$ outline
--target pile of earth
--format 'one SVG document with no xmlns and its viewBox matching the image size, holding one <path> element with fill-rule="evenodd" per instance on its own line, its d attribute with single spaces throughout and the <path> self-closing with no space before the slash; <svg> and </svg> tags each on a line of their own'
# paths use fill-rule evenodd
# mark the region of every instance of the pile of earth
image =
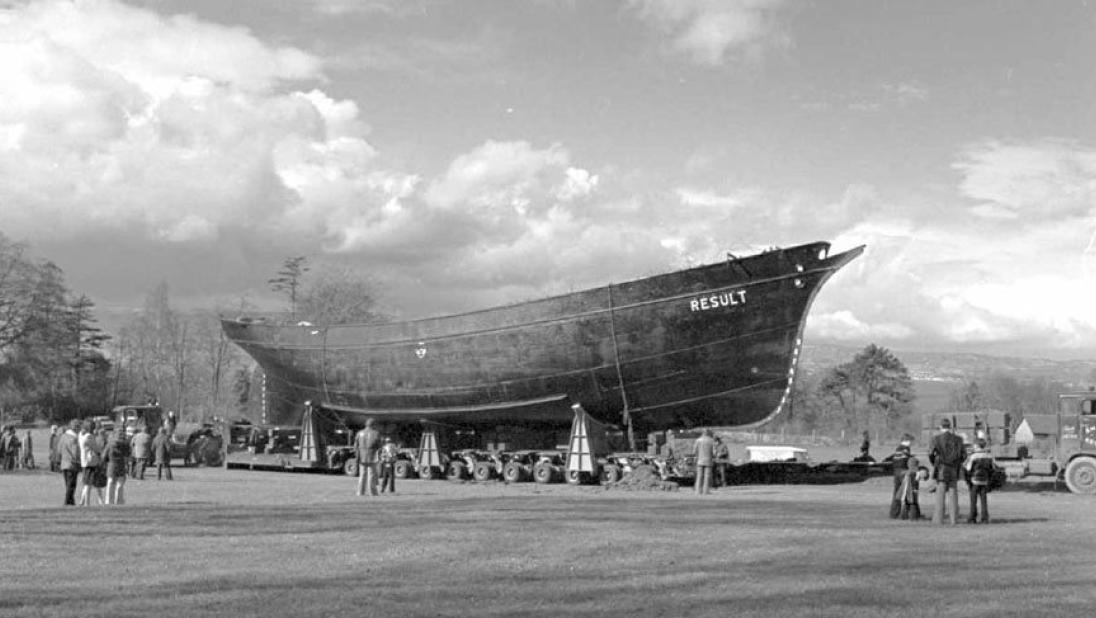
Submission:
<svg viewBox="0 0 1096 618">
<path fill-rule="evenodd" d="M 603 485 L 605 490 L 646 491 L 676 491 L 680 488 L 677 483 L 662 480 L 654 467 L 645 465 L 637 467 L 624 475 L 618 482 Z"/>
</svg>

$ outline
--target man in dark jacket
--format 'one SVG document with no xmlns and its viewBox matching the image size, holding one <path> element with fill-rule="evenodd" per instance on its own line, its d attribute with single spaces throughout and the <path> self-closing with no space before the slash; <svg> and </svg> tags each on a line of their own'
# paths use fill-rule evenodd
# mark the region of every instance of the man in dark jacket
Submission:
<svg viewBox="0 0 1096 618">
<path fill-rule="evenodd" d="M 173 480 L 171 465 L 171 450 L 170 439 L 165 428 L 161 427 L 152 443 L 152 449 L 153 455 L 157 469 L 157 480 L 161 480 L 165 474 L 168 481 Z"/>
<path fill-rule="evenodd" d="M 940 421 L 940 433 L 933 437 L 929 451 L 929 459 L 934 467 L 933 475 L 937 485 L 933 517 L 933 524 L 943 524 L 946 496 L 949 524 L 956 525 L 958 520 L 958 504 L 957 483 L 959 479 L 960 470 L 965 458 L 965 452 L 963 439 L 951 432 L 951 422 L 946 418 Z"/>
<path fill-rule="evenodd" d="M 377 478 L 378 472 L 378 453 L 380 445 L 380 434 L 374 427 L 374 420 L 370 418 L 365 421 L 365 428 L 358 432 L 355 440 L 355 444 L 359 468 L 359 479 L 357 493 L 360 496 L 364 495 L 367 486 L 371 496 L 378 496 Z"/>
<path fill-rule="evenodd" d="M 64 506 L 75 506 L 75 491 L 79 474 L 81 470 L 81 455 L 76 431 L 79 427 L 79 421 L 73 420 L 70 424 L 69 428 L 60 438 L 58 443 L 59 459 L 59 468 L 63 476 L 65 487 Z"/>
</svg>

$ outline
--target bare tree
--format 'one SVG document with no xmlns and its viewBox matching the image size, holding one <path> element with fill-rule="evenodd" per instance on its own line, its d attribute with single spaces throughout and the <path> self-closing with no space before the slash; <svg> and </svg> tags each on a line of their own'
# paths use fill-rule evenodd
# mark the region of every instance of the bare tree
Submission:
<svg viewBox="0 0 1096 618">
<path fill-rule="evenodd" d="M 378 285 L 372 280 L 349 268 L 337 266 L 332 266 L 318 270 L 307 279 L 301 293 L 298 306 L 300 316 L 319 324 L 345 324 L 378 322 L 386 319 L 377 309 L 377 293 Z"/>
</svg>

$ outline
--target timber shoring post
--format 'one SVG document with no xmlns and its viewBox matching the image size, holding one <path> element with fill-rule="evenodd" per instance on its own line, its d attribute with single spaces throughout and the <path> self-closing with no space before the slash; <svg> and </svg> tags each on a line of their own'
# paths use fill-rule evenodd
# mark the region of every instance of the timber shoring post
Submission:
<svg viewBox="0 0 1096 618">
<path fill-rule="evenodd" d="M 614 354 L 614 361 L 623 404 L 622 419 L 626 428 L 626 432 L 628 440 L 629 448 L 633 453 L 636 449 L 635 440 L 630 412 L 630 408 L 622 373 L 618 343 L 615 327 L 614 303 L 612 291 L 612 283 L 605 287 L 608 293 L 609 315 L 609 322 Z"/>
</svg>

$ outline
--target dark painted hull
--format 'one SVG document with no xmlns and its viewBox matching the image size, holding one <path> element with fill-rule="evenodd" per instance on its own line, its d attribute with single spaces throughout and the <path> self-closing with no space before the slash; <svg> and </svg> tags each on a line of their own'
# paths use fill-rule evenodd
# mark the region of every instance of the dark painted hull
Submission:
<svg viewBox="0 0 1096 618">
<path fill-rule="evenodd" d="M 483 426 L 568 423 L 573 403 L 579 403 L 596 419 L 621 425 L 629 414 L 636 431 L 703 426 L 751 426 L 776 416 L 786 402 L 795 373 L 805 318 L 814 296 L 829 276 L 861 253 L 862 247 L 830 257 L 828 243 L 814 243 L 580 292 L 459 315 L 385 324 L 328 326 L 278 325 L 261 321 L 223 320 L 224 331 L 265 369 L 273 422 L 293 422 L 303 401 L 310 400 L 355 415 L 394 421 L 426 420 Z"/>
</svg>

